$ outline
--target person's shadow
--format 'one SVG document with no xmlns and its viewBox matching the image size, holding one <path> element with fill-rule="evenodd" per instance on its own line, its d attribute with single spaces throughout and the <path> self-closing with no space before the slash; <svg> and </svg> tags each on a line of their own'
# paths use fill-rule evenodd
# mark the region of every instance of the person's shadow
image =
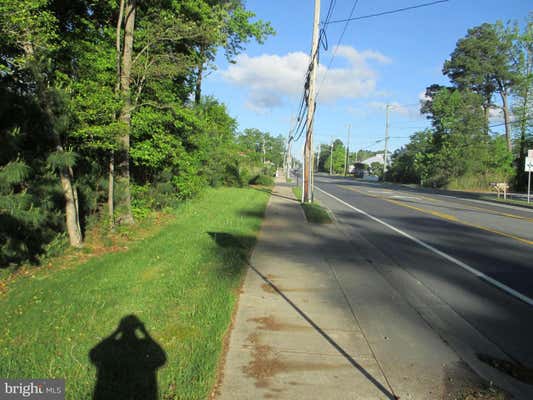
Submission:
<svg viewBox="0 0 533 400">
<path fill-rule="evenodd" d="M 118 327 L 111 335 L 104 339 L 91 350 L 89 354 L 90 361 L 97 367 L 97 377 L 92 400 L 158 400 L 157 369 L 164 365 L 166 361 L 166 356 L 164 351 L 157 342 L 151 338 L 142 322 L 134 315 L 130 315 L 121 319 Z"/>
</svg>

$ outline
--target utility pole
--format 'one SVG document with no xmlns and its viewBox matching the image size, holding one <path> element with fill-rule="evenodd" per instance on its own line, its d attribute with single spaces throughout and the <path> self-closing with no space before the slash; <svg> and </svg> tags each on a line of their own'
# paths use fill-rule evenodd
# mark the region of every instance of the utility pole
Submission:
<svg viewBox="0 0 533 400">
<path fill-rule="evenodd" d="M 352 125 L 348 124 L 348 129 L 347 142 L 345 158 L 344 171 L 344 176 L 348 175 L 347 174 L 347 170 L 349 162 L 349 152 L 350 136 L 350 132 L 351 126 Z"/>
<path fill-rule="evenodd" d="M 265 139 L 263 134 L 262 141 L 262 145 L 263 161 L 263 167 L 265 163 L 266 150 L 265 149 Z"/>
<path fill-rule="evenodd" d="M 304 177 L 303 202 L 309 202 L 312 196 L 309 192 L 312 190 L 311 181 L 311 174 L 313 173 L 312 152 L 313 121 L 315 109 L 315 85 L 318 62 L 319 29 L 320 9 L 320 0 L 315 0 L 311 55 L 311 62 L 309 68 L 308 95 L 307 102 L 308 110 L 306 122 L 306 138 L 304 156 Z"/>
<path fill-rule="evenodd" d="M 316 171 L 319 172 L 320 153 L 321 151 L 321 144 L 318 144 L 317 156 L 316 163 Z"/>
<path fill-rule="evenodd" d="M 291 145 L 293 138 L 292 136 L 293 132 L 295 117 L 294 119 L 294 114 L 291 114 L 290 127 L 288 134 L 286 154 L 285 165 L 285 169 L 286 179 L 289 179 L 289 177 L 291 166 Z"/>
<path fill-rule="evenodd" d="M 330 175 L 334 174 L 333 173 L 333 139 L 331 140 L 330 151 Z"/>
<path fill-rule="evenodd" d="M 389 136 L 389 116 L 390 104 L 386 104 L 386 126 L 385 135 L 384 156 L 383 177 L 383 181 L 385 181 L 385 176 L 387 169 L 388 146 Z"/>
</svg>

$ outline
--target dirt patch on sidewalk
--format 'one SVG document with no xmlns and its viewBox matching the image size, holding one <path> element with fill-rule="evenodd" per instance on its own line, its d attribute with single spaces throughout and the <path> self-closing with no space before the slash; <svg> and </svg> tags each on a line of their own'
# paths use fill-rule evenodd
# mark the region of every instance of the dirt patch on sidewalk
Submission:
<svg viewBox="0 0 533 400">
<path fill-rule="evenodd" d="M 247 366 L 243 367 L 243 372 L 247 375 L 255 380 L 255 386 L 258 388 L 264 388 L 273 391 L 269 397 L 280 392 L 281 388 L 273 388 L 270 379 L 279 374 L 303 371 L 319 371 L 350 367 L 345 364 L 336 364 L 316 362 L 309 362 L 289 360 L 285 358 L 279 353 L 274 350 L 271 346 L 261 343 L 261 336 L 257 333 L 253 333 L 248 336 L 247 341 L 252 347 L 252 359 Z M 293 384 L 298 384 L 292 380 Z"/>
<path fill-rule="evenodd" d="M 302 331 L 311 329 L 309 326 L 294 324 L 280 322 L 275 319 L 271 314 L 270 316 L 250 319 L 247 321 L 252 321 L 258 323 L 258 329 L 262 330 L 277 331 Z"/>
</svg>

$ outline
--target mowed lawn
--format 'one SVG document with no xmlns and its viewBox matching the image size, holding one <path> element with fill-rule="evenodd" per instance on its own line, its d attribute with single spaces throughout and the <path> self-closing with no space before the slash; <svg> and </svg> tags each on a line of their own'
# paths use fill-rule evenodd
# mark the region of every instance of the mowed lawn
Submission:
<svg viewBox="0 0 533 400">
<path fill-rule="evenodd" d="M 206 399 L 213 386 L 223 341 L 238 294 L 239 285 L 246 267 L 245 260 L 255 241 L 269 195 L 268 191 L 245 188 L 209 189 L 198 198 L 183 204 L 176 212 L 176 219 L 155 235 L 132 245 L 126 252 L 104 255 L 72 268 L 54 271 L 37 271 L 34 277 L 23 277 L 11 283 L 8 292 L 0 295 L 0 378 L 65 378 L 67 386 L 66 398 L 74 400 L 91 399 L 97 379 L 97 365 L 102 369 L 98 375 L 100 388 L 113 381 L 118 384 L 129 379 L 133 390 L 146 390 L 148 399 L 155 368 L 164 363 L 157 371 L 157 382 L 161 399 Z M 135 316 L 124 319 L 121 333 L 113 336 L 122 318 L 135 315 L 145 325 L 147 336 L 137 328 Z"/>
</svg>

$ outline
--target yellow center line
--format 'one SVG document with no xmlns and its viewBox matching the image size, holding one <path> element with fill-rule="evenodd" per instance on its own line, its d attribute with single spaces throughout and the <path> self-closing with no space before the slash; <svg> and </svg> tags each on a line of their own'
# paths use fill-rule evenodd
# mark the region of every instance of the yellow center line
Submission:
<svg viewBox="0 0 533 400">
<path fill-rule="evenodd" d="M 513 214 L 503 212 L 489 209 L 481 207 L 474 206 L 468 205 L 470 206 L 464 207 L 465 210 L 476 211 L 483 211 L 488 212 L 492 214 L 499 215 L 512 218 L 523 220 L 529 222 L 533 222 L 533 218 L 531 218 L 520 216 Z M 442 203 L 446 204 L 446 202 L 441 200 L 432 198 L 422 195 L 420 195 L 416 194 L 416 196 L 429 201 Z"/>
<path fill-rule="evenodd" d="M 455 216 L 444 213 L 415 206 L 409 204 L 405 204 L 404 202 L 370 194 L 358 189 L 351 187 L 348 188 L 344 186 L 338 185 L 339 187 L 357 192 L 367 196 L 375 198 L 379 198 L 390 203 L 407 208 L 413 209 L 417 211 L 435 216 L 442 219 L 462 224 L 468 226 L 513 239 L 529 245 L 533 245 L 533 241 L 514 235 L 510 234 L 480 225 L 474 224 L 461 220 Z"/>
</svg>

